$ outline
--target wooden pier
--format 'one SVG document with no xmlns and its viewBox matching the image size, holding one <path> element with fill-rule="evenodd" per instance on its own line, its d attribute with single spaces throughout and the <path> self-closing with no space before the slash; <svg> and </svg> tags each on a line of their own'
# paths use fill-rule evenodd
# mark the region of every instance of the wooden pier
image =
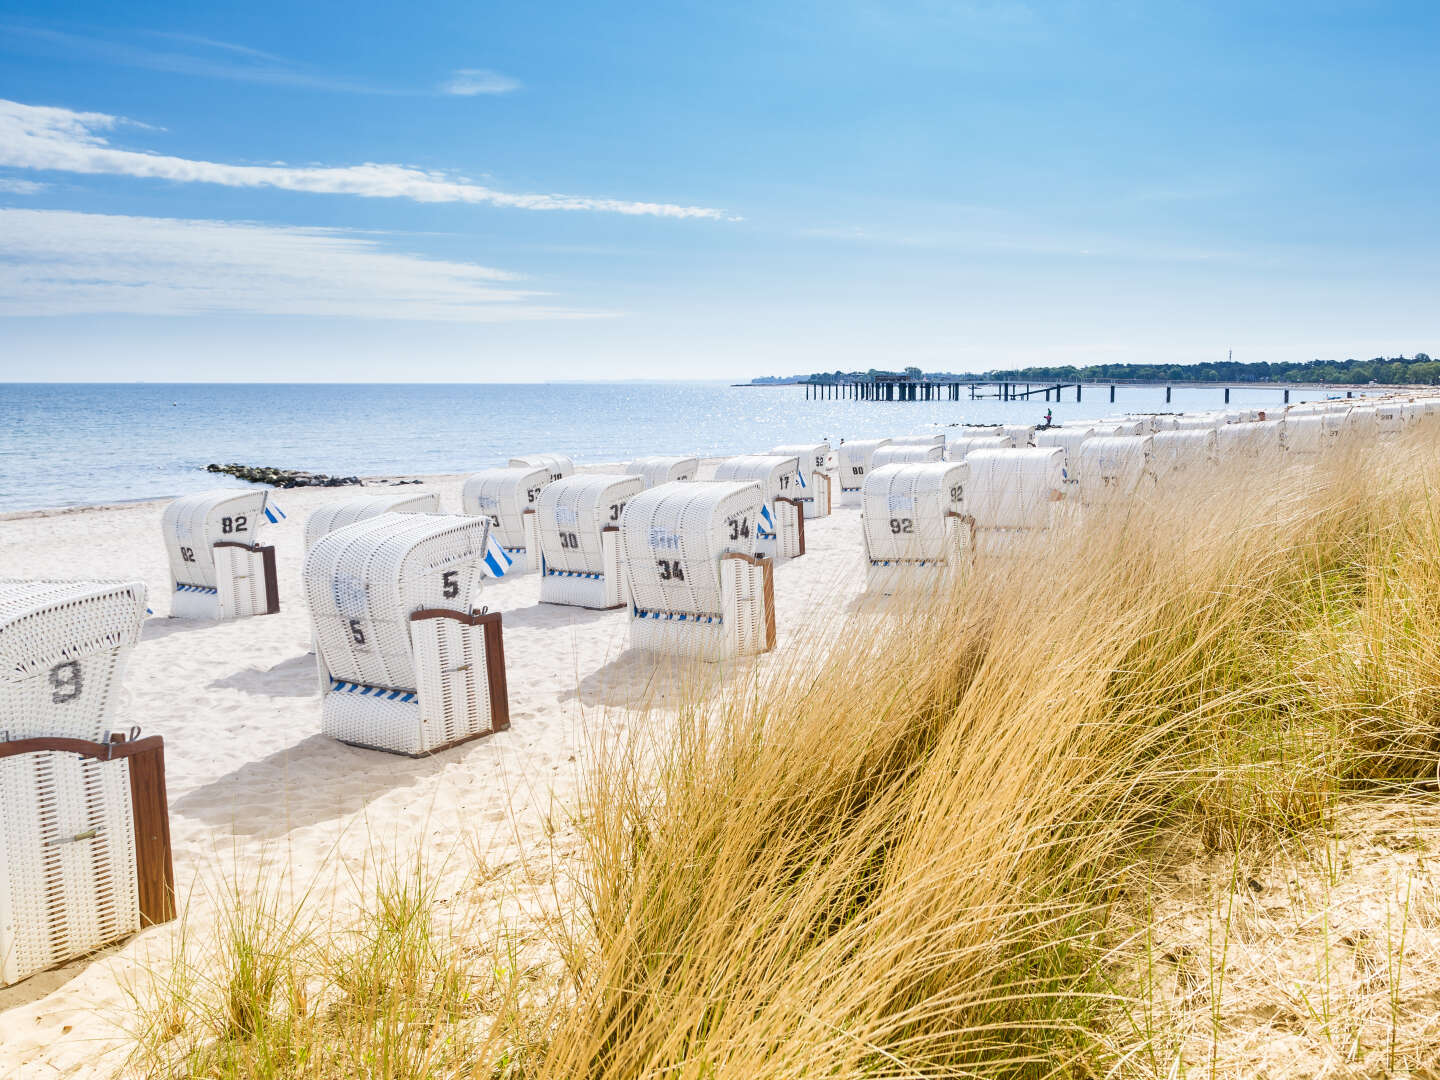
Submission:
<svg viewBox="0 0 1440 1080">
<path fill-rule="evenodd" d="M 1170 403 L 1175 386 L 1187 389 L 1219 389 L 1223 391 L 1223 404 L 1229 404 L 1232 388 L 1267 388 L 1281 391 L 1283 403 L 1289 404 L 1292 391 L 1299 390 L 1339 394 L 1343 390 L 1346 397 L 1352 397 L 1357 388 L 1325 384 L 1253 383 L 1168 383 L 1137 380 L 1115 380 L 1099 383 L 1065 383 L 973 382 L 881 374 L 872 379 L 836 379 L 803 383 L 807 400 L 845 399 L 886 402 L 907 401 L 975 400 L 1026 401 L 1041 398 L 1059 403 L 1063 392 L 1073 390 L 1075 402 L 1082 402 L 1085 387 L 1108 394 L 1108 402 L 1115 403 L 1117 387 L 1165 388 L 1165 403 Z"/>
</svg>

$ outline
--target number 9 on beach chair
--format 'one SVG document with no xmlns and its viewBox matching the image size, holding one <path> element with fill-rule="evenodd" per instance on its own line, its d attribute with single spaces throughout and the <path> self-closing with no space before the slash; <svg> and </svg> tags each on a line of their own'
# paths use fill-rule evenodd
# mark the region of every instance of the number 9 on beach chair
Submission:
<svg viewBox="0 0 1440 1080">
<path fill-rule="evenodd" d="M 765 499 L 760 512 L 756 535 L 756 552 L 778 560 L 796 558 L 805 554 L 804 512 L 799 497 L 807 493 L 809 486 L 795 456 L 767 455 L 743 455 L 718 463 L 714 477 L 717 481 L 752 482 L 759 484 Z"/>
<path fill-rule="evenodd" d="M 558 480 L 572 475 L 575 470 L 573 460 L 568 456 L 542 453 L 515 457 L 509 460 L 509 466 L 513 468 L 525 467 L 530 468 L 542 468 L 546 470 L 550 480 Z"/>
<path fill-rule="evenodd" d="M 796 500 L 802 503 L 805 518 L 816 518 L 828 516 L 832 510 L 832 500 L 838 476 L 835 471 L 835 457 L 828 442 L 811 444 L 789 444 L 772 448 L 769 455 L 796 458 L 807 477 L 807 483 Z"/>
<path fill-rule="evenodd" d="M 307 520 L 305 530 L 305 551 L 309 551 L 320 537 L 347 525 L 385 513 L 412 513 L 437 514 L 441 511 L 439 494 L 430 492 L 412 492 L 408 494 L 369 495 L 340 500 L 316 509 Z"/>
<path fill-rule="evenodd" d="M 863 492 L 862 521 L 867 560 L 866 588 L 886 595 L 921 584 L 933 584 L 936 579 L 964 574 L 973 552 L 973 523 L 965 508 L 968 465 L 960 462 L 912 462 L 879 466 L 867 475 Z"/>
<path fill-rule="evenodd" d="M 263 523 L 283 517 L 276 507 L 269 506 L 267 490 L 224 490 L 176 498 L 163 511 L 162 526 L 172 574 L 171 618 L 228 619 L 279 612 L 279 602 L 274 547 L 260 547 L 255 541 Z"/>
<path fill-rule="evenodd" d="M 484 470 L 469 477 L 462 487 L 462 509 L 464 514 L 489 519 L 492 549 L 498 544 L 507 562 L 501 574 L 491 575 L 521 574 L 539 569 L 540 549 L 537 510 L 541 492 L 552 480 L 552 473 L 545 467 L 521 466 Z"/>
<path fill-rule="evenodd" d="M 323 536 L 305 558 L 304 579 L 318 651 L 322 700 L 322 732 L 351 745 L 416 756 L 430 753 L 510 726 L 500 614 L 475 612 L 470 604 L 481 583 L 489 525 L 484 518 L 387 513 L 352 524 Z"/>
<path fill-rule="evenodd" d="M 114 708 L 126 656 L 137 640 L 145 612 L 145 587 L 138 582 L 0 581 L 0 864 L 0 985 L 6 985 L 109 944 L 145 926 L 175 917 L 161 739 L 112 734 Z"/>
<path fill-rule="evenodd" d="M 632 589 L 630 641 L 633 648 L 664 654 L 713 661 L 767 652 L 775 645 L 773 560 L 755 554 L 755 526 L 765 502 L 758 482 L 666 483 L 634 497 L 626 508 L 620 531 L 621 559 Z"/>
<path fill-rule="evenodd" d="M 890 439 L 867 439 L 842 443 L 836 450 L 840 481 L 840 500 L 842 505 L 860 506 L 862 502 L 862 495 L 865 477 L 872 466 L 874 451 L 889 443 Z"/>
<path fill-rule="evenodd" d="M 542 557 L 539 601 L 596 609 L 623 607 L 628 600 L 619 563 L 618 537 L 619 523 L 628 501 L 643 490 L 640 476 L 612 474 L 587 474 L 568 477 L 551 483 L 542 492 L 538 508 L 540 543 Z"/>
<path fill-rule="evenodd" d="M 699 460 L 694 457 L 660 456 L 638 458 L 626 467 L 627 474 L 640 476 L 645 489 L 669 482 L 694 480 L 698 474 Z"/>
</svg>

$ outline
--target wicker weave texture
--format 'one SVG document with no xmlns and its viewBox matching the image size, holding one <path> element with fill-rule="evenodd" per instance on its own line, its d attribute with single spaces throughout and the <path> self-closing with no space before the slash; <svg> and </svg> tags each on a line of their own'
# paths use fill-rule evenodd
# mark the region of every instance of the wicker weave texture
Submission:
<svg viewBox="0 0 1440 1080">
<path fill-rule="evenodd" d="M 628 501 L 643 491 L 641 477 L 623 474 L 583 474 L 553 482 L 543 490 L 537 509 L 541 548 L 547 577 L 562 573 L 577 574 L 604 574 L 608 569 L 602 544 L 605 529 L 618 527 Z"/>
<path fill-rule="evenodd" d="M 1197 471 L 1211 465 L 1217 460 L 1219 435 L 1215 427 L 1160 431 L 1152 437 L 1152 467 L 1157 477 L 1168 476 Z"/>
<path fill-rule="evenodd" d="M 1267 455 L 1279 455 L 1284 449 L 1285 424 L 1281 421 L 1263 421 L 1222 425 L 1216 429 L 1216 453 L 1222 459 L 1229 459 L 1238 456 L 1256 458 Z"/>
<path fill-rule="evenodd" d="M 863 494 L 862 511 L 863 534 L 869 563 L 890 562 L 928 563 L 943 562 L 949 554 L 946 538 L 947 514 L 966 514 L 968 465 L 957 462 L 924 462 L 885 465 L 876 468 L 867 476 Z"/>
<path fill-rule="evenodd" d="M 832 510 L 832 496 L 838 489 L 838 473 L 836 463 L 836 456 L 828 442 L 788 444 L 772 448 L 768 454 L 775 456 L 796 457 L 808 481 L 798 500 L 803 504 L 805 518 L 810 519 L 828 516 Z"/>
<path fill-rule="evenodd" d="M 98 742 L 112 727 L 112 720 L 126 661 L 139 636 L 145 614 L 146 590 L 144 583 L 46 580 L 22 581 L 0 579 L 0 733 L 11 739 L 58 735 Z"/>
<path fill-rule="evenodd" d="M 480 471 L 466 479 L 462 489 L 462 512 L 467 515 L 488 518 L 493 535 L 513 561 L 506 575 L 525 573 L 539 569 L 538 519 L 536 513 L 542 491 L 552 480 L 552 473 L 546 467 L 518 466 Z"/>
<path fill-rule="evenodd" d="M 407 493 L 368 495 L 340 500 L 316 509 L 306 521 L 304 544 L 307 552 L 321 536 L 358 521 L 390 512 L 436 514 L 441 512 L 439 493 L 411 491 Z"/>
<path fill-rule="evenodd" d="M 944 456 L 944 445 L 922 444 L 898 444 L 893 441 L 888 445 L 877 449 L 872 457 L 871 464 L 872 470 L 894 464 L 934 462 L 942 461 Z"/>
<path fill-rule="evenodd" d="M 221 540 L 254 544 L 265 521 L 264 512 L 268 495 L 268 490 L 235 490 L 231 489 L 180 497 L 172 501 L 163 511 L 162 526 L 174 584 L 214 589 L 217 585 L 213 545 Z"/>
<path fill-rule="evenodd" d="M 519 456 L 511 458 L 508 463 L 511 468 L 544 468 L 551 481 L 558 480 L 572 475 L 575 471 L 574 461 L 568 456 L 546 453 L 538 453 Z"/>
<path fill-rule="evenodd" d="M 1065 476 L 1065 451 L 1059 447 L 975 451 L 967 459 L 969 473 L 965 504 L 966 513 L 973 517 L 977 530 L 1031 530 L 1051 528 L 1056 508 L 1063 496 Z"/>
<path fill-rule="evenodd" d="M 961 436 L 952 440 L 947 444 L 945 456 L 947 460 L 959 462 L 964 461 L 967 455 L 975 450 L 984 449 L 1004 449 L 1013 448 L 1013 442 L 1003 434 Z"/>
<path fill-rule="evenodd" d="M 969 516 L 950 514 L 944 523 L 943 558 L 934 560 L 867 560 L 866 591 L 889 595 L 911 590 L 932 591 L 937 583 L 963 577 L 973 564 L 977 534 Z"/>
<path fill-rule="evenodd" d="M 1128 499 L 1141 490 L 1141 485 L 1151 473 L 1152 436 L 1098 436 L 1083 443 L 1079 451 L 1081 500 L 1085 505 L 1098 504 Z"/>
<path fill-rule="evenodd" d="M 626 466 L 627 474 L 640 476 L 645 490 L 663 483 L 694 480 L 698 477 L 699 459 L 695 457 L 650 456 L 637 459 Z"/>
<path fill-rule="evenodd" d="M 792 500 L 808 491 L 808 481 L 802 481 L 798 457 L 777 455 L 743 455 L 722 461 L 716 465 L 715 480 L 719 482 L 754 482 L 760 486 L 765 502 L 757 532 L 756 552 L 769 557 L 792 558 L 800 554 L 800 524 L 793 512 L 793 507 L 776 502 L 781 498 Z"/>
<path fill-rule="evenodd" d="M 0 984 L 7 984 L 95 950 L 139 929 L 139 902 L 127 761 L 104 762 L 68 753 L 43 751 L 0 758 Z"/>
<path fill-rule="evenodd" d="M 866 439 L 842 443 L 836 450 L 840 492 L 840 500 L 843 505 L 860 505 L 865 477 L 871 467 L 874 451 L 889 443 L 889 439 Z"/>
</svg>

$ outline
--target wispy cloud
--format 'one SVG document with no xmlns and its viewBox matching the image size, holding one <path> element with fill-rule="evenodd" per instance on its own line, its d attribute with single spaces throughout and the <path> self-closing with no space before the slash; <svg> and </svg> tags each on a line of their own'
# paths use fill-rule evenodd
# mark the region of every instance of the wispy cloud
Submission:
<svg viewBox="0 0 1440 1080">
<path fill-rule="evenodd" d="M 520 83 L 512 78 L 492 71 L 481 69 L 459 69 L 440 87 L 443 93 L 460 96 L 495 95 L 508 93 L 520 88 Z"/>
<path fill-rule="evenodd" d="M 103 135 L 126 121 L 118 117 L 54 107 L 34 106 L 0 99 L 0 166 L 88 174 L 107 174 L 185 182 L 209 183 L 240 188 L 270 188 L 309 193 L 344 194 L 380 198 L 402 198 L 425 203 L 469 203 L 530 210 L 592 211 L 674 218 L 726 219 L 725 212 L 711 208 L 560 194 L 510 193 L 479 185 L 462 177 L 395 164 L 368 163 L 341 167 L 314 166 L 310 167 L 234 165 L 114 148 Z"/>
<path fill-rule="evenodd" d="M 470 323 L 604 316 L 600 313 L 569 310 L 542 302 L 545 294 L 518 287 L 516 274 L 470 263 L 431 259 L 385 248 L 379 236 L 332 229 L 285 227 L 233 222 L 136 217 L 47 210 L 0 209 L 0 316 L 47 316 L 108 313 L 147 315 L 293 315 Z"/>
<path fill-rule="evenodd" d="M 35 194 L 45 189 L 46 185 L 39 182 L 7 177 L 0 177 L 0 192 L 12 194 L 25 195 Z"/>
</svg>

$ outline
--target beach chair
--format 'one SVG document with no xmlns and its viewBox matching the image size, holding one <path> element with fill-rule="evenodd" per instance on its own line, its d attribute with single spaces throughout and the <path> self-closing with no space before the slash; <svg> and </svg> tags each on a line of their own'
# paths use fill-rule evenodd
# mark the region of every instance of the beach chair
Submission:
<svg viewBox="0 0 1440 1080">
<path fill-rule="evenodd" d="M 1125 501 L 1153 486 L 1154 478 L 1151 466 L 1152 436 L 1096 436 L 1082 443 L 1078 449 L 1079 471 L 1079 492 L 1082 505 L 1089 507 L 1114 505 Z"/>
<path fill-rule="evenodd" d="M 162 516 L 162 529 L 169 557 L 172 581 L 171 618 L 226 619 L 277 613 L 280 609 L 274 547 L 261 547 L 255 542 L 265 521 L 276 521 L 283 515 L 268 502 L 269 491 L 228 489 L 177 498 L 167 505 Z"/>
<path fill-rule="evenodd" d="M 508 465 L 513 468 L 542 468 L 546 470 L 551 481 L 574 475 L 575 469 L 573 461 L 569 456 L 541 453 L 510 458 Z"/>
<path fill-rule="evenodd" d="M 862 501 L 864 478 L 871 467 L 874 451 L 889 443 L 889 439 L 865 439 L 842 443 L 836 450 L 839 476 L 840 500 L 842 505 L 859 506 Z"/>
<path fill-rule="evenodd" d="M 908 435 L 891 437 L 888 441 L 889 446 L 916 446 L 934 448 L 938 449 L 943 456 L 945 442 L 945 436 L 942 432 L 933 434 Z M 941 457 L 934 457 L 926 460 L 941 460 Z"/>
<path fill-rule="evenodd" d="M 1222 425 L 1216 429 L 1216 455 L 1221 460 L 1233 460 L 1237 458 L 1256 459 L 1268 456 L 1279 456 L 1284 450 L 1285 424 L 1280 420 L 1266 420 Z"/>
<path fill-rule="evenodd" d="M 582 474 L 554 481 L 542 491 L 537 510 L 541 556 L 540 602 L 607 610 L 624 606 L 628 599 L 619 563 L 618 544 L 619 523 L 627 502 L 644 489 L 641 477 L 619 474 Z"/>
<path fill-rule="evenodd" d="M 636 459 L 626 467 L 627 474 L 640 476 L 645 489 L 669 482 L 688 481 L 698 478 L 699 459 L 694 457 L 652 456 Z"/>
<path fill-rule="evenodd" d="M 1035 438 L 1036 449 L 1058 448 L 1063 451 L 1062 464 L 1064 471 L 1064 486 L 1066 491 L 1078 494 L 1079 476 L 1079 460 L 1078 449 L 1085 440 L 1094 437 L 1094 428 L 1088 426 L 1062 427 L 1037 432 Z"/>
<path fill-rule="evenodd" d="M 777 560 L 795 558 L 805 555 L 805 516 L 799 497 L 810 490 L 796 457 L 777 455 L 744 455 L 717 463 L 714 480 L 721 481 L 758 483 L 765 498 L 757 525 L 756 553 Z"/>
<path fill-rule="evenodd" d="M 1214 427 L 1165 430 L 1151 436 L 1152 450 L 1152 468 L 1157 480 L 1176 477 L 1186 474 L 1192 475 L 1215 463 L 1218 457 L 1218 432 Z"/>
<path fill-rule="evenodd" d="M 487 518 L 386 512 L 323 535 L 305 558 L 303 576 L 317 648 L 324 734 L 351 745 L 413 756 L 428 754 L 509 727 L 501 616 L 472 607 L 482 580 L 489 528 Z"/>
<path fill-rule="evenodd" d="M 797 498 L 802 504 L 805 518 L 816 518 L 828 516 L 832 511 L 832 502 L 838 486 L 838 474 L 835 455 L 828 441 L 811 444 L 787 444 L 773 448 L 769 451 L 770 455 L 796 458 L 808 476 L 807 483 Z"/>
<path fill-rule="evenodd" d="M 661 654 L 712 661 L 767 652 L 775 646 L 776 634 L 772 559 L 756 554 L 756 532 L 766 500 L 758 483 L 709 481 L 698 483 L 669 483 L 646 491 L 631 499 L 622 518 L 619 537 L 620 557 L 631 588 L 630 644 L 633 648 Z"/>
<path fill-rule="evenodd" d="M 1287 413 L 1286 422 L 1286 449 L 1288 453 L 1304 457 L 1318 455 L 1327 447 L 1330 437 L 1326 429 L 1326 414 L 1321 412 Z"/>
<path fill-rule="evenodd" d="M 1122 418 L 1108 417 L 1092 424 L 1095 437 L 1136 437 L 1148 434 L 1148 422 L 1132 418 Z"/>
<path fill-rule="evenodd" d="M 945 458 L 951 461 L 963 461 L 968 453 L 978 449 L 1004 449 L 1013 448 L 1013 441 L 1005 434 L 991 434 L 989 435 L 964 435 L 952 440 L 947 444 Z"/>
<path fill-rule="evenodd" d="M 878 465 L 866 476 L 862 504 L 862 527 L 867 561 L 866 590 L 888 595 L 920 586 L 932 587 L 939 582 L 965 574 L 973 554 L 974 522 L 967 514 L 966 488 L 969 466 L 963 462 L 924 461 Z"/>
<path fill-rule="evenodd" d="M 889 445 L 877 449 L 872 457 L 871 466 L 872 470 L 880 468 L 886 465 L 942 461 L 944 457 L 944 446 L 931 444 L 897 444 L 892 441 Z"/>
<path fill-rule="evenodd" d="M 487 518 L 490 523 L 491 541 L 497 542 L 508 562 L 497 576 L 538 571 L 540 546 L 537 510 L 542 491 L 552 481 L 550 468 L 542 466 L 517 466 L 484 470 L 467 478 L 462 487 L 462 512 L 467 516 Z"/>
<path fill-rule="evenodd" d="M 0 985 L 9 985 L 37 972 L 93 952 L 146 926 L 174 918 L 173 880 L 164 782 L 163 740 L 120 731 L 114 712 L 127 657 L 138 639 L 145 614 L 146 587 L 140 582 L 0 580 L 0 855 Z"/>
<path fill-rule="evenodd" d="M 1214 430 L 1224 423 L 1223 417 L 1212 414 L 1183 415 L 1176 418 L 1175 430 Z"/>
<path fill-rule="evenodd" d="M 312 512 L 306 522 L 304 543 L 306 552 L 325 534 L 355 522 L 390 512 L 436 514 L 441 512 L 439 494 L 431 492 L 412 491 L 406 493 L 367 495 L 344 499 L 323 506 Z"/>
<path fill-rule="evenodd" d="M 987 556 L 1019 554 L 1033 541 L 1056 525 L 1058 512 L 1065 497 L 1066 451 L 1060 446 L 980 450 L 967 457 L 968 476 L 965 491 L 965 511 L 974 525 L 973 547 L 977 555 Z"/>
<path fill-rule="evenodd" d="M 1035 427 L 1030 425 L 1001 425 L 1001 431 L 1011 442 L 1013 448 L 1025 448 L 1033 446 L 1036 433 Z"/>
</svg>

